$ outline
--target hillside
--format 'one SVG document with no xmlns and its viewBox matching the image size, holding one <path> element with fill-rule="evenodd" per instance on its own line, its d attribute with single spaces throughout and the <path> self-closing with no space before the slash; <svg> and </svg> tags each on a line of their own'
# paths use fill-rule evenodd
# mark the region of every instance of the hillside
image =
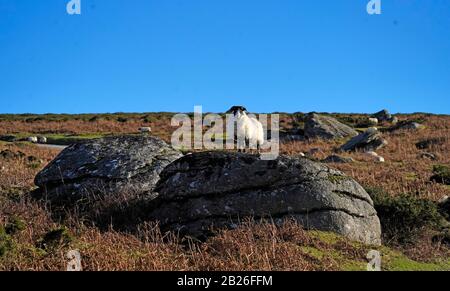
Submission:
<svg viewBox="0 0 450 291">
<path fill-rule="evenodd" d="M 106 136 L 138 134 L 138 127 L 148 126 L 152 128 L 152 134 L 168 142 L 175 128 L 170 126 L 171 113 L 55 115 L 0 115 L 0 157 L 0 270 L 64 270 L 67 261 L 65 255 L 69 249 L 79 249 L 83 254 L 83 267 L 87 270 L 317 270 L 366 270 L 367 254 L 372 249 L 382 253 L 382 270 L 450 270 L 450 241 L 448 207 L 439 202 L 450 194 L 449 178 L 450 168 L 450 116 L 425 114 L 397 115 L 400 123 L 405 120 L 422 124 L 420 129 L 394 129 L 388 122 L 377 125 L 387 145 L 375 151 L 386 160 L 382 164 L 361 151 L 340 153 L 340 157 L 354 159 L 345 163 L 327 162 L 328 166 L 341 171 L 354 179 L 365 188 L 373 200 L 382 224 L 382 246 L 367 246 L 327 232 L 304 230 L 294 222 L 288 222 L 279 228 L 271 224 L 248 221 L 236 229 L 223 231 L 205 241 L 186 240 L 173 234 L 162 234 L 157 226 L 144 223 L 136 233 L 126 233 L 117 229 L 101 230 L 73 215 L 61 219 L 54 216 L 50 208 L 30 198 L 29 192 L 35 189 L 34 181 L 35 175 L 57 156 L 60 150 L 32 144 L 22 140 L 30 136 L 47 136 L 48 143 L 64 145 Z M 302 138 L 282 141 L 281 154 L 293 157 L 304 154 L 311 160 L 320 162 L 332 155 L 336 155 L 336 149 L 346 142 L 347 138 L 330 140 Z M 280 113 L 280 125 L 283 136 L 304 135 L 305 115 Z M 367 114 L 326 114 L 363 133 L 369 126 Z"/>
</svg>

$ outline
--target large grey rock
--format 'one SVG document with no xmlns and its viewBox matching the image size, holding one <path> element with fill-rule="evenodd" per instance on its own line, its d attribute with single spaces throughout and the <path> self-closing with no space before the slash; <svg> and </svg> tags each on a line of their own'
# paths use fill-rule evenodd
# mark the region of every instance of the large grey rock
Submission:
<svg viewBox="0 0 450 291">
<path fill-rule="evenodd" d="M 73 145 L 65 149 L 35 177 L 35 184 L 40 188 L 32 194 L 36 198 L 44 198 L 50 202 L 53 207 L 74 208 L 80 208 L 80 212 L 101 212 L 107 207 L 123 207 L 133 199 L 141 198 L 150 200 L 155 197 L 153 189 L 159 179 L 160 172 L 169 164 L 183 155 L 179 152 L 173 149 L 163 141 L 157 138 L 145 136 L 122 136 L 97 139 L 82 143 Z"/>
<path fill-rule="evenodd" d="M 314 113 L 310 113 L 306 118 L 305 123 L 305 136 L 309 138 L 335 139 L 355 136 L 358 134 L 356 130 L 340 122 L 334 118 L 327 116 L 319 115 Z"/>
<path fill-rule="evenodd" d="M 202 237 L 209 235 L 212 226 L 219 228 L 223 227 L 232 228 L 248 216 L 257 220 L 266 219 L 279 223 L 287 219 L 294 219 L 307 228 L 335 232 L 364 243 L 380 244 L 380 223 L 370 197 L 358 183 L 336 170 L 331 169 L 324 165 L 304 158 L 293 158 L 282 156 L 272 161 L 265 161 L 253 155 L 219 152 L 204 152 L 188 155 L 176 161 L 163 170 L 157 187 L 158 197 L 152 201 L 153 209 L 147 218 L 159 222 L 163 230 L 179 231 L 181 234 Z"/>
<path fill-rule="evenodd" d="M 383 146 L 387 145 L 387 140 L 383 139 L 380 132 L 375 128 L 370 128 L 364 132 L 353 138 L 343 145 L 340 149 L 344 151 L 353 151 L 357 150 L 368 151 L 375 151 Z"/>
</svg>

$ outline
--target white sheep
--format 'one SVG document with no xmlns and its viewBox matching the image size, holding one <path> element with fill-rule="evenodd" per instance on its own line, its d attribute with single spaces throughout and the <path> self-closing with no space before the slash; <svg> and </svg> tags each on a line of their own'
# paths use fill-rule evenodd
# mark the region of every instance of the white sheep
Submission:
<svg viewBox="0 0 450 291">
<path fill-rule="evenodd" d="M 378 118 L 369 118 L 368 120 L 370 124 L 375 125 L 377 125 L 379 122 Z"/>
<path fill-rule="evenodd" d="M 239 106 L 234 106 L 226 113 L 232 113 L 234 118 L 233 122 L 236 121 L 237 125 L 236 129 L 237 145 L 238 151 L 245 151 L 247 143 L 248 143 L 250 149 L 254 149 L 256 148 L 259 153 L 260 147 L 264 142 L 264 131 L 263 126 L 260 121 L 259 122 L 255 116 L 249 116 L 247 111 L 245 107 Z"/>
<path fill-rule="evenodd" d="M 28 137 L 27 140 L 28 142 L 33 143 L 38 143 L 38 137 L 34 136 L 30 136 L 32 137 Z"/>
<path fill-rule="evenodd" d="M 379 156 L 376 152 L 372 151 L 370 151 L 366 152 L 367 155 L 371 157 L 375 158 L 376 161 L 380 163 L 384 163 L 385 161 L 385 159 L 381 156 Z"/>
</svg>

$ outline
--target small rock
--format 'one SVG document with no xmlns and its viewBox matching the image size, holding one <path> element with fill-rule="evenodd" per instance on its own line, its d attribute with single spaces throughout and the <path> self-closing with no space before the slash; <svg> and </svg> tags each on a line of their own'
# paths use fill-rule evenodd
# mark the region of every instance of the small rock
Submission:
<svg viewBox="0 0 450 291">
<path fill-rule="evenodd" d="M 438 159 L 437 155 L 432 153 L 427 152 L 423 153 L 422 153 L 418 156 L 423 159 L 428 159 L 434 161 L 438 160 Z"/>
<path fill-rule="evenodd" d="M 446 195 L 447 196 L 444 196 L 441 200 L 440 199 L 438 203 L 440 204 L 438 205 L 447 204 L 445 203 L 450 203 L 450 197 Z"/>
<path fill-rule="evenodd" d="M 381 137 L 381 133 L 374 127 L 373 127 L 353 138 L 341 147 L 340 149 L 344 151 L 353 151 L 357 150 L 370 151 L 374 151 L 383 147 L 387 145 L 387 141 Z"/>
<path fill-rule="evenodd" d="M 336 155 L 332 155 L 322 160 L 322 162 L 327 163 L 350 163 L 354 162 L 354 159 L 350 157 L 344 157 Z"/>
<path fill-rule="evenodd" d="M 366 151 L 366 155 L 373 157 L 378 157 L 379 156 L 376 152 L 372 151 L 368 151 L 367 153 Z"/>
<path fill-rule="evenodd" d="M 409 129 L 411 130 L 424 128 L 422 127 L 424 126 L 416 122 L 409 122 L 404 124 L 399 127 L 401 129 Z"/>
<path fill-rule="evenodd" d="M 385 159 L 383 157 L 379 156 L 377 159 L 378 162 L 383 163 L 385 162 Z"/>
<path fill-rule="evenodd" d="M 141 127 L 140 129 L 139 127 L 139 132 L 142 133 L 151 133 L 152 131 L 151 127 Z"/>
<path fill-rule="evenodd" d="M 405 130 L 416 130 L 424 128 L 424 126 L 416 122 L 410 121 L 403 121 L 399 123 L 388 129 L 388 131 Z"/>
</svg>

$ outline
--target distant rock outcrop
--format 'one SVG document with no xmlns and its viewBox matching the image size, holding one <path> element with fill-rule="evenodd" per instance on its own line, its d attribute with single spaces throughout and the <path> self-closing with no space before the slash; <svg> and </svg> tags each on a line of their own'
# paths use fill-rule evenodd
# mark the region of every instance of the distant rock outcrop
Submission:
<svg viewBox="0 0 450 291">
<path fill-rule="evenodd" d="M 425 127 L 421 124 L 413 121 L 402 121 L 402 123 L 401 121 L 387 130 L 393 132 L 391 131 L 404 130 L 416 130 L 424 128 Z"/>
<path fill-rule="evenodd" d="M 305 136 L 309 138 L 335 139 L 345 138 L 348 137 L 352 137 L 358 134 L 358 132 L 352 128 L 340 122 L 334 118 L 327 116 L 319 115 L 315 113 L 311 113 L 306 117 L 305 124 Z"/>
<path fill-rule="evenodd" d="M 372 115 L 373 118 L 378 118 L 376 119 L 380 122 L 392 122 L 390 123 L 395 124 L 399 121 L 398 120 L 396 117 L 389 113 L 389 111 L 385 109 L 382 110 Z"/>
<path fill-rule="evenodd" d="M 344 151 L 350 151 L 361 150 L 366 152 L 369 151 L 375 151 L 383 146 L 387 145 L 387 140 L 383 139 L 380 132 L 375 128 L 370 128 L 364 132 L 353 138 L 342 146 L 340 149 Z"/>
<path fill-rule="evenodd" d="M 444 144 L 447 140 L 449 138 L 443 137 L 434 137 L 436 138 L 431 138 L 422 140 L 416 143 L 416 147 L 419 149 L 429 149 L 434 146 L 440 146 Z"/>
</svg>

